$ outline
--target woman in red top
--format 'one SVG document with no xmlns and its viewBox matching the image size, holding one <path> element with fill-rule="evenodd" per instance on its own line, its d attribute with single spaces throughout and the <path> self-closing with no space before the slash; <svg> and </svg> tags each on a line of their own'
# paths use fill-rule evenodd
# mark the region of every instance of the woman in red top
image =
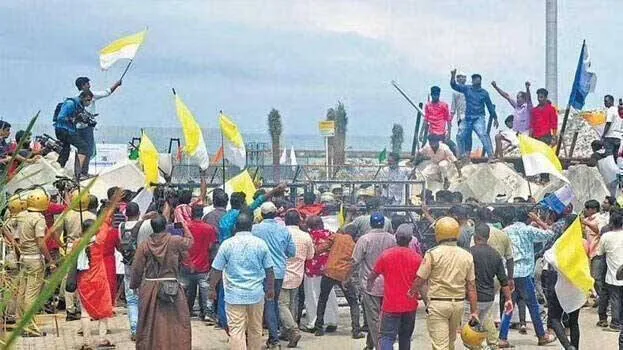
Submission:
<svg viewBox="0 0 623 350">
<path fill-rule="evenodd" d="M 77 291 L 79 296 L 82 309 L 82 314 L 81 318 L 84 341 L 81 349 L 91 349 L 90 344 L 91 333 L 90 324 L 91 319 L 99 321 L 99 338 L 98 348 L 109 348 L 113 346 L 106 336 L 108 325 L 108 320 L 113 314 L 111 297 L 106 276 L 106 270 L 104 260 L 104 250 L 106 237 L 109 231 L 109 227 L 102 227 L 93 238 L 85 250 L 86 258 L 88 262 L 88 267 L 81 263 L 86 261 L 79 256 L 78 270 L 77 275 Z M 83 224 L 83 231 L 87 232 L 90 227 L 95 223 L 94 220 L 86 220 Z M 78 243 L 74 243 L 74 247 L 78 247 Z"/>
<path fill-rule="evenodd" d="M 306 223 L 316 251 L 323 252 L 315 255 L 314 258 L 306 262 L 304 279 L 303 283 L 305 298 L 306 320 L 303 326 L 301 327 L 303 331 L 315 333 L 315 328 L 317 305 L 320 294 L 320 285 L 323 273 L 327 263 L 329 252 L 324 247 L 330 243 L 330 239 L 332 232 L 325 230 L 322 220 L 319 216 L 311 216 L 307 218 Z M 337 330 L 337 323 L 338 319 L 337 314 L 338 306 L 335 292 L 331 291 L 328 298 L 325 319 L 327 326 L 326 332 L 331 332 Z"/>
</svg>

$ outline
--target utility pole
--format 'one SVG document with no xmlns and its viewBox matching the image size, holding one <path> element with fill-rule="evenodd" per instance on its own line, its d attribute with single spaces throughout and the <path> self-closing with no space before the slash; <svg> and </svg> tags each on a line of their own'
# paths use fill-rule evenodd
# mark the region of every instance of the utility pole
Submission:
<svg viewBox="0 0 623 350">
<path fill-rule="evenodd" d="M 557 96 L 557 79 L 558 75 L 557 68 L 557 0 L 546 0 L 546 24 L 545 22 L 546 48 L 545 83 L 549 99 L 556 105 L 558 105 Z"/>
</svg>

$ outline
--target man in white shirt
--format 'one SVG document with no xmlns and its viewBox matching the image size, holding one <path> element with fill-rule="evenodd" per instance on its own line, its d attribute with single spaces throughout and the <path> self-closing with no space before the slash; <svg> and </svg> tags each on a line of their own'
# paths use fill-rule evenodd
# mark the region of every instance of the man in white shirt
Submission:
<svg viewBox="0 0 623 350">
<path fill-rule="evenodd" d="M 108 97 L 122 84 L 121 80 L 114 83 L 110 88 L 103 91 L 91 91 L 90 79 L 87 77 L 78 77 L 75 82 L 76 88 L 81 92 L 89 89 L 93 94 L 93 98 L 90 106 L 85 109 L 92 114 L 96 114 L 95 106 L 95 102 L 100 99 Z M 96 151 L 95 146 L 94 134 L 93 132 L 95 125 L 89 125 L 82 123 L 76 123 L 76 128 L 79 135 L 87 144 L 89 148 L 89 154 L 82 166 L 81 173 L 83 175 L 88 175 L 89 165 L 90 158 L 94 156 Z"/>
<path fill-rule="evenodd" d="M 380 179 L 392 181 L 407 181 L 411 177 L 412 169 L 401 167 L 399 166 L 400 156 L 398 153 L 391 152 L 388 157 L 388 166 L 382 169 L 378 177 Z M 388 198 L 390 202 L 389 204 L 405 204 L 406 202 L 404 195 L 405 184 L 389 183 L 383 193 L 384 197 Z"/>
<path fill-rule="evenodd" d="M 427 180 L 442 181 L 444 184 L 444 188 L 447 188 L 449 184 L 448 179 L 448 170 L 453 163 L 457 164 L 457 159 L 450 149 L 446 144 L 440 142 L 440 138 L 435 135 L 429 135 L 429 142 L 418 153 L 416 157 L 415 164 L 419 164 L 422 160 L 430 160 L 430 163 L 422 170 L 422 174 Z M 457 166 L 457 171 L 461 177 L 460 167 Z"/>
<path fill-rule="evenodd" d="M 611 213 L 609 223 L 612 230 L 602 235 L 600 239 L 597 255 L 605 255 L 607 268 L 605 280 L 605 287 L 609 296 L 612 318 L 610 324 L 610 330 L 618 332 L 621 324 L 620 313 L 623 294 L 623 281 L 617 280 L 616 275 L 617 270 L 623 265 L 623 211 L 614 209 Z"/>
<path fill-rule="evenodd" d="M 611 153 L 616 160 L 618 155 L 621 142 L 621 138 L 623 131 L 623 119 L 619 116 L 617 108 L 614 105 L 614 99 L 612 95 L 606 95 L 604 98 L 604 105 L 606 109 L 606 122 L 602 136 L 607 152 Z"/>
</svg>

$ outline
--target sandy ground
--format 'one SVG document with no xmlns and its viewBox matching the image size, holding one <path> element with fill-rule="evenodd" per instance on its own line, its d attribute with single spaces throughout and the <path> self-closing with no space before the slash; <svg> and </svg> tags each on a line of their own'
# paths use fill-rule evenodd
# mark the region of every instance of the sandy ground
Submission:
<svg viewBox="0 0 623 350">
<path fill-rule="evenodd" d="M 53 316 L 44 316 L 41 320 L 43 324 L 43 330 L 49 334 L 45 337 L 20 339 L 17 349 L 39 350 L 58 349 L 78 349 L 82 342 L 82 337 L 76 335 L 80 322 L 64 322 L 64 315 L 59 314 L 57 318 L 59 324 L 60 334 L 56 337 Z M 299 349 L 364 349 L 365 339 L 359 340 L 350 339 L 350 321 L 347 307 L 340 307 L 340 324 L 337 332 L 320 337 L 305 333 L 299 345 Z M 598 319 L 596 309 L 586 308 L 581 311 L 580 318 L 582 332 L 581 337 L 581 349 L 617 349 L 618 333 L 606 332 L 594 326 Z M 193 349 L 228 349 L 227 338 L 224 332 L 205 325 L 197 320 L 192 320 Z M 118 308 L 116 317 L 110 322 L 112 334 L 108 337 L 116 344 L 118 349 L 134 349 L 134 343 L 130 341 L 128 321 L 124 308 Z M 561 345 L 557 342 L 545 347 L 537 347 L 534 333 L 529 325 L 528 335 L 521 335 L 516 331 L 511 331 L 510 336 L 511 342 L 516 345 L 516 349 L 561 349 Z M 415 331 L 412 340 L 412 349 L 426 349 L 431 347 L 426 328 L 425 314 L 421 308 L 418 312 Z M 459 338 L 456 343 L 456 349 L 463 349 Z M 282 348 L 286 349 L 286 343 L 282 341 Z M 94 330 L 93 339 L 97 339 Z"/>
</svg>

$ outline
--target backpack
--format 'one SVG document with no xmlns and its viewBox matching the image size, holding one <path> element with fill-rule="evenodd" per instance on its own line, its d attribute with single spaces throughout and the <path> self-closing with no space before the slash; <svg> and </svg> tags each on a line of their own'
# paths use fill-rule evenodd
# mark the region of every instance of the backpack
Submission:
<svg viewBox="0 0 623 350">
<path fill-rule="evenodd" d="M 137 248 L 137 243 L 138 235 L 140 228 L 144 221 L 145 220 L 140 220 L 130 229 L 126 229 L 126 224 L 125 222 L 120 225 L 120 252 L 123 258 L 123 263 L 128 265 L 132 264 L 134 256 L 136 252 Z"/>
<path fill-rule="evenodd" d="M 58 117 L 60 113 L 62 107 L 64 103 L 70 100 L 79 107 L 79 105 L 74 98 L 67 98 L 62 102 L 60 102 L 56 105 L 53 116 L 53 121 L 55 124 L 58 120 Z M 78 112 L 79 108 L 76 108 L 74 115 L 69 118 L 72 123 L 75 116 Z"/>
</svg>

